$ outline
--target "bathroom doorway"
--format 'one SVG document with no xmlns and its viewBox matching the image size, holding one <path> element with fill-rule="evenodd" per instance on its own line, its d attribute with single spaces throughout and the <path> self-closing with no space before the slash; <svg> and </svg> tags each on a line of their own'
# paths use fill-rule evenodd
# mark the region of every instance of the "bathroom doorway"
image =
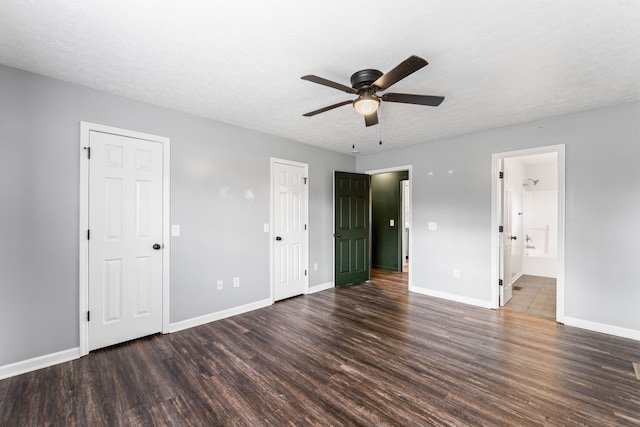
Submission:
<svg viewBox="0 0 640 427">
<path fill-rule="evenodd" d="M 564 279 L 563 275 L 564 255 L 564 146 L 555 146 L 493 155 L 497 182 L 494 192 L 494 219 L 497 237 L 493 246 L 497 246 L 496 268 L 495 307 L 552 319 L 563 323 L 564 309 Z"/>
</svg>

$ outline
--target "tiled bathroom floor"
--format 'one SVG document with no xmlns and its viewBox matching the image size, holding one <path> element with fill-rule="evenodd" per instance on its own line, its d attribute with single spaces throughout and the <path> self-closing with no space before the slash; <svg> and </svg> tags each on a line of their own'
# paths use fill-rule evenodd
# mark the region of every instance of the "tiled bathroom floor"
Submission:
<svg viewBox="0 0 640 427">
<path fill-rule="evenodd" d="M 525 313 L 547 318 L 556 319 L 556 279 L 537 276 L 523 275 L 513 285 L 514 289 L 512 293 L 512 298 L 504 307 L 505 309 L 518 312 Z"/>
</svg>

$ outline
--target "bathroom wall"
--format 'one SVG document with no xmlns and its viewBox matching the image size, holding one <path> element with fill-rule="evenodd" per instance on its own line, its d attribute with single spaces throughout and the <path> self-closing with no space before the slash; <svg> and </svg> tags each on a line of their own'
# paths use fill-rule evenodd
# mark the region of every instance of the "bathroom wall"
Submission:
<svg viewBox="0 0 640 427">
<path fill-rule="evenodd" d="M 557 162 L 537 164 L 526 164 L 524 170 L 525 180 L 530 179 L 539 180 L 535 186 L 530 180 L 523 187 L 523 222 L 525 237 L 525 243 L 523 263 L 523 274 L 555 278 L 557 277 L 557 229 L 558 207 Z"/>
<path fill-rule="evenodd" d="M 521 158 L 505 158 L 505 184 L 511 189 L 511 235 L 517 238 L 512 241 L 511 252 L 511 262 L 512 282 L 516 280 L 519 276 L 523 274 L 523 260 L 525 239 L 525 235 L 523 225 L 523 199 L 524 165 Z"/>
</svg>

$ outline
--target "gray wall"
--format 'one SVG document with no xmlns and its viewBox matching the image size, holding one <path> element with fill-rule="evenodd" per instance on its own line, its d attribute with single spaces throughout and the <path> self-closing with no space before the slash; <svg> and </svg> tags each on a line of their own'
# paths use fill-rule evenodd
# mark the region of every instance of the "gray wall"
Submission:
<svg viewBox="0 0 640 427">
<path fill-rule="evenodd" d="M 357 171 L 364 171 L 412 164 L 413 205 L 412 228 L 413 250 L 411 257 L 413 286 L 485 301 L 491 300 L 491 157 L 493 153 L 558 144 L 566 144 L 566 201 L 565 316 L 581 320 L 640 331 L 640 271 L 638 267 L 638 243 L 640 239 L 640 102 L 626 104 L 434 142 L 357 158 Z M 438 231 L 427 231 L 427 221 L 438 221 Z M 451 271 L 456 267 L 461 269 L 461 278 L 454 279 Z"/>
<path fill-rule="evenodd" d="M 353 157 L 130 100 L 6 67 L 0 66 L 0 281 L 0 366 L 31 358 L 77 347 L 79 307 L 78 287 L 79 155 L 79 121 L 86 121 L 164 136 L 171 138 L 171 223 L 181 225 L 182 236 L 172 239 L 171 284 L 171 323 L 269 298 L 269 236 L 263 232 L 263 224 L 269 222 L 269 157 L 275 157 L 309 163 L 310 264 L 319 263 L 319 271 L 310 271 L 310 286 L 332 281 L 332 170 L 353 171 L 356 165 Z M 223 279 L 227 285 L 223 291 L 215 291 L 216 279 Z M 241 277 L 240 289 L 229 286 L 233 276 Z M 246 190 L 255 194 L 253 199 L 245 197 Z"/>
<path fill-rule="evenodd" d="M 262 228 L 269 220 L 269 157 L 276 157 L 309 163 L 310 187 L 310 264 L 319 263 L 319 271 L 310 270 L 310 286 L 332 281 L 332 170 L 361 171 L 413 164 L 413 285 L 479 300 L 490 300 L 491 153 L 555 144 L 566 144 L 566 316 L 640 331 L 640 276 L 636 246 L 640 238 L 640 103 L 633 103 L 480 133 L 357 158 L 250 131 L 0 66 L 0 301 L 0 366 L 78 346 L 78 320 L 79 122 L 83 120 L 172 138 L 172 223 L 182 225 L 182 236 L 172 240 L 171 323 L 269 298 L 268 239 Z M 241 276 L 241 288 L 214 291 L 216 279 L 230 281 L 233 276 Z M 438 232 L 427 232 L 427 221 L 438 221 Z M 452 278 L 452 268 L 461 268 L 461 279 Z M 248 189 L 256 196 L 252 201 L 244 196 Z"/>
</svg>

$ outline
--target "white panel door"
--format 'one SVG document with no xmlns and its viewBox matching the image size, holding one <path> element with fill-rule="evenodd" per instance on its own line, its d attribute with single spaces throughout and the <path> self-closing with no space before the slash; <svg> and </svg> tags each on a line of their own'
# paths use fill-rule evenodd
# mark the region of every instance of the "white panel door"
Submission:
<svg viewBox="0 0 640 427">
<path fill-rule="evenodd" d="M 89 297 L 89 351 L 162 331 L 162 246 L 163 148 L 161 143 L 95 131 L 90 131 L 91 157 L 89 163 Z"/>
<path fill-rule="evenodd" d="M 511 269 L 512 249 L 511 208 L 511 171 L 505 167 L 504 160 L 500 160 L 504 178 L 501 181 L 500 189 L 501 193 L 501 203 L 500 212 L 503 231 L 500 235 L 501 239 L 500 250 L 500 278 L 502 281 L 502 286 L 500 286 L 500 306 L 506 305 L 512 297 L 512 267 Z"/>
<path fill-rule="evenodd" d="M 304 166 L 279 163 L 274 163 L 273 168 L 272 187 L 273 203 L 273 232 L 274 240 L 273 245 L 274 269 L 274 300 L 280 300 L 305 293 L 306 281 L 306 246 L 306 238 L 307 234 L 305 221 L 306 217 L 306 185 L 305 181 L 306 171 Z"/>
</svg>

